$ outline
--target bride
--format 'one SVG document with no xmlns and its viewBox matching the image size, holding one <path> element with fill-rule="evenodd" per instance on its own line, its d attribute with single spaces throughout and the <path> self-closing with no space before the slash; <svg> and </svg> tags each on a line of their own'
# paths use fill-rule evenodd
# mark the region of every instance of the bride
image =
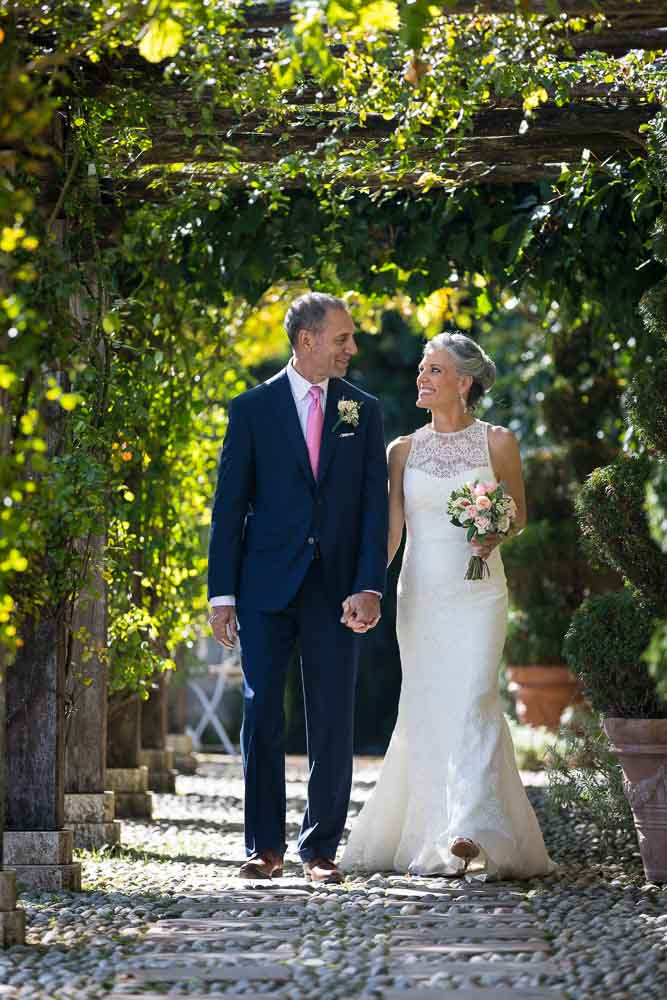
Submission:
<svg viewBox="0 0 667 1000">
<path fill-rule="evenodd" d="M 406 523 L 407 540 L 398 587 L 397 626 L 403 677 L 397 722 L 376 787 L 354 825 L 341 863 L 345 870 L 406 871 L 418 874 L 457 874 L 471 865 L 497 878 L 528 878 L 553 871 L 536 818 L 518 775 L 509 729 L 502 712 L 497 675 L 506 633 L 507 590 L 498 537 L 486 536 L 483 544 L 468 545 L 465 530 L 451 525 L 446 506 L 452 490 L 471 480 L 502 480 L 519 508 L 515 531 L 525 526 L 526 506 L 518 444 L 512 432 L 474 418 L 473 409 L 495 380 L 495 364 L 473 340 L 462 335 L 443 333 L 430 340 L 418 370 L 418 407 L 431 410 L 431 422 L 412 434 L 398 439 L 389 446 L 390 508 L 389 563 L 397 553 Z M 483 580 L 467 581 L 463 578 L 472 551 L 486 559 L 491 574 Z"/>
</svg>

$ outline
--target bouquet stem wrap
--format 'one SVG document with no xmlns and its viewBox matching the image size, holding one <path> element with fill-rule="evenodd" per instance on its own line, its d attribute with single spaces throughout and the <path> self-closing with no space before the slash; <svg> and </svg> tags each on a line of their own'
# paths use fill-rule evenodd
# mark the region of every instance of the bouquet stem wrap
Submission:
<svg viewBox="0 0 667 1000">
<path fill-rule="evenodd" d="M 470 559 L 464 579 L 467 580 L 481 580 L 490 575 L 490 571 L 488 566 L 486 560 L 479 556 L 473 555 Z"/>
</svg>

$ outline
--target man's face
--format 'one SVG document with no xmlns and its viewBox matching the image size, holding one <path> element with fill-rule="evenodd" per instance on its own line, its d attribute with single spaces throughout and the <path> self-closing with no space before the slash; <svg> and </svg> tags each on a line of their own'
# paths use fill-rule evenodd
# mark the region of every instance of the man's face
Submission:
<svg viewBox="0 0 667 1000">
<path fill-rule="evenodd" d="M 350 360 L 358 351 L 354 337 L 354 323 L 345 309 L 328 309 L 323 322 L 318 332 L 304 331 L 302 336 L 308 362 L 322 377 L 342 377 L 346 375 Z"/>
</svg>

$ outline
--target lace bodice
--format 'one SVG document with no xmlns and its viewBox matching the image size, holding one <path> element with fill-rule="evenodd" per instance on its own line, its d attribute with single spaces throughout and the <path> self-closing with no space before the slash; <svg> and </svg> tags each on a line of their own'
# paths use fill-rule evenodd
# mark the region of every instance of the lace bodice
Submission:
<svg viewBox="0 0 667 1000">
<path fill-rule="evenodd" d="M 416 469 L 441 479 L 454 478 L 469 470 L 491 465 L 487 441 L 488 423 L 477 420 L 466 428 L 455 432 L 436 432 L 428 424 L 414 432 L 410 453 L 407 462 L 407 468 Z"/>
</svg>

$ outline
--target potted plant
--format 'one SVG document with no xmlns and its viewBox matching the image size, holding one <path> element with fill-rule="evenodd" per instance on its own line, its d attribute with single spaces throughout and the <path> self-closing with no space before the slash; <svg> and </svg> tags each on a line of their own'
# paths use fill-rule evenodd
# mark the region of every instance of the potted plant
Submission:
<svg viewBox="0 0 667 1000">
<path fill-rule="evenodd" d="M 596 470 L 587 480 L 577 499 L 577 517 L 590 547 L 625 577 L 625 589 L 617 593 L 589 598 L 575 614 L 564 645 L 567 662 L 580 679 L 591 705 L 604 716 L 604 728 L 623 769 L 625 794 L 632 809 L 646 875 L 651 881 L 667 882 L 667 707 L 647 664 L 647 649 L 653 649 L 653 669 L 660 677 L 661 652 L 650 639 L 660 632 L 659 622 L 667 617 L 667 562 L 662 546 L 662 533 L 648 520 L 646 506 L 647 484 L 656 483 L 656 462 L 664 455 L 667 441 L 663 386 L 667 368 L 667 353 L 661 345 L 632 385 L 627 398 L 628 415 L 644 452 L 620 455 L 612 465 Z"/>
<path fill-rule="evenodd" d="M 529 522 L 521 534 L 503 545 L 503 558 L 507 572 L 511 606 L 505 654 L 510 692 L 515 699 L 517 715 L 521 722 L 557 731 L 564 709 L 583 700 L 579 684 L 564 662 L 561 649 L 573 612 L 598 581 L 592 572 L 581 547 L 570 492 L 574 474 L 564 449 L 536 451 L 526 459 L 525 472 L 529 511 Z"/>
</svg>

